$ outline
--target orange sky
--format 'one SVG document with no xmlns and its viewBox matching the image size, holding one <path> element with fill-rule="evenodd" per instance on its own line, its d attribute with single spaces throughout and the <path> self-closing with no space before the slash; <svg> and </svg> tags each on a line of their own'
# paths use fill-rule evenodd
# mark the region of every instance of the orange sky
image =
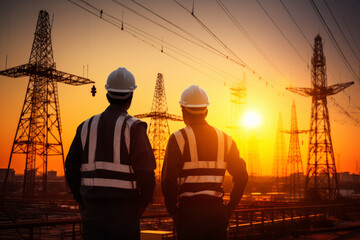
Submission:
<svg viewBox="0 0 360 240">
<path fill-rule="evenodd" d="M 310 87 L 310 71 L 306 65 L 310 63 L 312 50 L 287 14 L 280 2 L 259 0 L 301 56 L 296 53 L 255 1 L 223 1 L 241 25 L 271 61 L 280 71 L 274 69 L 230 20 L 214 1 L 195 1 L 194 14 L 212 30 L 231 51 L 235 52 L 255 73 L 189 42 L 178 36 L 154 24 L 111 1 L 89 1 L 93 5 L 114 16 L 121 19 L 123 14 L 125 22 L 163 40 L 163 54 L 160 50 L 161 46 L 156 44 L 152 46 L 88 13 L 67 1 L 15 1 L 5 0 L 0 2 L 0 70 L 5 69 L 5 60 L 7 55 L 7 67 L 14 67 L 28 62 L 39 9 L 43 9 L 55 16 L 52 32 L 53 51 L 57 69 L 83 76 L 83 66 L 89 65 L 89 78 L 96 81 L 97 97 L 91 97 L 90 91 L 91 85 L 75 87 L 59 83 L 60 112 L 63 129 L 63 144 L 66 155 L 78 125 L 87 118 L 104 110 L 107 105 L 104 86 L 109 73 L 120 66 L 124 66 L 134 73 L 138 86 L 129 113 L 133 115 L 150 111 L 157 72 L 164 75 L 169 112 L 178 115 L 182 114 L 178 103 L 181 92 L 191 84 L 197 84 L 207 91 L 210 99 L 208 122 L 213 125 L 231 134 L 230 88 L 245 76 L 247 91 L 246 109 L 258 112 L 261 118 L 261 124 L 255 130 L 258 141 L 259 157 L 263 174 L 271 174 L 274 155 L 276 131 L 279 111 L 282 113 L 284 129 L 289 129 L 292 99 L 296 101 L 299 129 L 309 129 L 311 100 L 286 91 L 284 87 Z M 360 160 L 359 144 L 358 137 L 360 133 L 360 80 L 355 80 L 345 65 L 308 2 L 283 0 L 285 4 L 312 45 L 314 37 L 319 34 L 323 37 L 324 49 L 328 71 L 328 83 L 333 84 L 350 81 L 356 81 L 354 85 L 333 97 L 357 122 L 344 114 L 342 110 L 330 101 L 329 106 L 333 142 L 335 155 L 340 161 L 337 170 L 356 172 L 356 162 Z M 12 144 L 25 94 L 28 78 L 14 79 L 0 76 L 0 108 L 2 115 L 0 119 L 0 168 L 7 167 Z M 344 1 L 332 0 L 329 4 L 337 20 L 355 52 L 357 59 L 352 53 L 323 3 L 317 3 L 351 65 L 359 76 L 360 17 L 360 3 L 355 0 Z M 226 50 L 205 31 L 193 17 L 174 2 L 162 0 L 151 6 L 146 0 L 140 2 L 178 26 L 227 55 Z M 157 18 L 130 1 L 120 1 L 153 20 L 165 25 L 179 34 L 180 30 Z M 194 62 L 172 51 L 168 43 L 201 59 Z M 300 138 L 303 161 L 306 168 L 308 135 L 302 134 Z M 244 150 L 240 154 L 247 162 L 247 152 L 249 131 L 245 129 L 245 144 L 239 147 Z M 25 164 L 20 160 L 13 160 L 11 167 L 21 174 Z M 49 163 L 48 170 L 56 170 L 62 175 L 61 165 L 58 161 Z M 171 133 L 182 127 L 183 123 L 170 123 Z M 193 0 L 178 1 L 190 10 Z M 209 69 L 219 69 L 226 73 L 217 74 Z M 289 136 L 285 136 L 286 148 L 288 148 Z M 206 63 L 206 68 L 197 62 Z"/>
</svg>

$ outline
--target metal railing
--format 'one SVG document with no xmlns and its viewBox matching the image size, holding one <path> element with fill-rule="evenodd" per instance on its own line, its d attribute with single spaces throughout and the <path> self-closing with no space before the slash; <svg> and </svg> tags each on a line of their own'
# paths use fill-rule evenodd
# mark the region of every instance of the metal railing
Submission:
<svg viewBox="0 0 360 240">
<path fill-rule="evenodd" d="M 71 240 L 81 239 L 82 226 L 81 223 L 81 218 L 78 217 L 74 218 L 68 218 L 45 220 L 31 221 L 27 221 L 14 223 L 10 223 L 0 224 L 0 235 L 5 235 L 4 231 L 13 230 L 17 231 L 10 234 L 19 236 L 24 239 L 28 239 L 30 240 L 43 238 L 47 233 L 46 229 L 53 227 L 59 227 L 64 230 L 55 238 L 58 239 L 73 239 Z M 172 232 L 172 222 L 171 217 L 167 214 L 158 214 L 156 215 L 147 215 L 142 217 L 141 220 L 143 222 L 147 220 L 152 223 L 150 226 L 156 226 L 156 228 L 168 228 Z M 20 237 L 16 237 L 17 240 Z M 43 228 L 43 231 L 40 230 Z"/>
<path fill-rule="evenodd" d="M 48 227 L 61 226 L 63 227 L 67 225 L 72 226 L 71 237 L 73 240 L 77 239 L 77 236 L 80 236 L 81 230 L 81 219 L 79 218 L 67 218 L 63 219 L 57 219 L 42 221 L 30 221 L 15 223 L 11 223 L 1 224 L 0 227 L 0 231 L 6 230 L 10 230 L 15 229 L 15 230 L 24 229 L 28 229 L 28 234 L 26 234 L 19 232 L 18 233 L 22 238 L 31 240 L 41 238 L 41 231 L 39 232 L 39 236 L 35 236 L 35 229 L 40 229 L 43 227 Z M 76 228 L 77 224 L 80 227 Z M 26 235 L 27 237 L 23 236 Z"/>
<path fill-rule="evenodd" d="M 281 234 L 296 234 L 296 231 L 310 228 L 311 224 L 322 223 L 326 222 L 328 216 L 337 216 L 340 210 L 344 210 L 346 206 L 342 204 L 337 204 L 333 205 L 300 206 L 285 207 L 263 208 L 236 210 L 234 214 L 235 216 L 229 223 L 229 237 L 232 239 L 237 239 L 242 237 L 240 236 L 263 235 L 271 234 L 275 236 Z"/>
<path fill-rule="evenodd" d="M 334 204 L 332 205 L 300 206 L 282 207 L 271 207 L 236 210 L 232 218 L 229 222 L 229 239 L 240 239 L 247 236 L 277 236 L 289 234 L 293 234 L 299 231 L 303 231 L 318 223 L 322 223 L 326 222 L 329 216 L 338 216 L 347 212 L 359 211 L 359 206 L 355 207 L 348 204 Z M 31 240 L 40 238 L 43 240 L 46 233 L 45 229 L 57 226 L 61 229 L 65 229 L 60 239 L 81 239 L 81 218 L 74 218 L 56 219 L 44 221 L 29 221 L 25 222 L 0 224 L 0 235 L 2 235 L 3 231 L 16 229 L 18 233 L 21 228 L 24 238 Z M 148 215 L 141 217 L 142 229 L 163 230 L 173 231 L 172 219 L 168 214 L 164 213 L 164 214 Z M 42 227 L 45 230 L 41 231 Z"/>
</svg>

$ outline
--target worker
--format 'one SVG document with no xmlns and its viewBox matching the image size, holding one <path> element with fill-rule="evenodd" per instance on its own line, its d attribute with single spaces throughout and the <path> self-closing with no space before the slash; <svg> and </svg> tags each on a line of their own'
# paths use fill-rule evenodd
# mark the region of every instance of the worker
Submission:
<svg viewBox="0 0 360 240">
<path fill-rule="evenodd" d="M 178 240 L 218 240 L 227 239 L 228 220 L 232 215 L 244 192 L 248 179 L 245 162 L 239 155 L 239 151 L 231 136 L 208 124 L 205 119 L 208 112 L 209 101 L 207 93 L 199 86 L 193 85 L 182 92 L 180 100 L 183 118 L 186 127 L 177 131 L 170 136 L 166 150 L 162 172 L 161 185 L 166 207 L 174 221 Z M 229 201 L 226 205 L 223 200 L 224 191 L 222 185 L 226 169 L 232 177 L 233 183 Z"/>
<path fill-rule="evenodd" d="M 75 200 L 79 203 L 81 211 L 84 239 L 122 239 L 127 240 L 140 239 L 140 218 L 148 204 L 152 201 L 155 184 L 155 177 L 154 172 L 156 165 L 153 151 L 146 133 L 147 124 L 131 116 L 127 112 L 132 102 L 133 92 L 137 88 L 134 75 L 125 68 L 119 68 L 109 74 L 105 88 L 107 92 L 106 96 L 110 104 L 105 111 L 88 119 L 79 125 L 65 162 L 65 174 L 67 182 Z"/>
</svg>

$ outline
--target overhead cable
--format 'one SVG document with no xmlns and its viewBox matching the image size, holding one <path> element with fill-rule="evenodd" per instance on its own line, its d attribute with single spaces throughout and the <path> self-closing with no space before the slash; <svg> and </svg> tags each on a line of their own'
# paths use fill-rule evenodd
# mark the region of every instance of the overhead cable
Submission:
<svg viewBox="0 0 360 240">
<path fill-rule="evenodd" d="M 222 40 L 205 25 L 194 13 L 190 11 L 180 3 L 176 0 L 173 0 L 173 1 L 186 11 L 191 14 L 194 18 L 212 37 L 227 51 L 233 56 L 241 62 L 243 67 L 248 69 L 252 71 L 252 72 L 256 72 L 251 68 L 241 59 L 225 44 Z"/>
<path fill-rule="evenodd" d="M 346 42 L 353 54 L 359 63 L 360 61 L 360 59 L 359 58 L 351 46 L 343 31 L 342 32 L 342 28 L 339 26 L 338 22 L 335 17 L 333 13 L 326 0 L 323 0 L 329 12 L 341 33 Z"/>
<path fill-rule="evenodd" d="M 346 20 L 343 16 L 343 14 L 342 14 L 338 4 L 338 1 L 334 1 L 338 11 L 341 17 L 348 32 L 351 38 L 357 49 L 357 51 L 359 51 L 360 53 L 360 49 L 358 43 L 354 38 L 353 33 L 352 35 L 352 31 L 350 31 L 348 24 Z"/>
<path fill-rule="evenodd" d="M 220 56 L 233 62 L 237 64 L 242 65 L 239 61 L 232 58 L 222 52 L 209 44 L 205 42 L 189 32 L 168 20 L 162 17 L 158 14 L 141 4 L 136 1 L 131 0 L 133 2 L 144 9 L 156 16 L 185 33 L 189 36 L 193 38 L 198 41 L 196 42 L 178 33 L 159 23 L 147 17 L 131 8 L 124 4 L 116 0 L 112 1 L 123 7 L 136 14 L 149 21 L 158 26 L 163 28 L 168 31 L 178 36 L 179 37 L 184 39 L 204 49 Z M 198 42 L 204 44 L 202 45 L 198 43 Z"/>
<path fill-rule="evenodd" d="M 282 5 L 285 9 L 287 13 L 292 20 L 294 24 L 295 24 L 297 28 L 300 32 L 305 40 L 307 42 L 311 49 L 313 49 L 312 45 L 305 35 L 304 33 L 299 26 L 290 12 L 286 6 L 283 2 L 282 0 L 280 0 L 280 1 Z"/>
<path fill-rule="evenodd" d="M 226 7 L 221 0 L 216 0 L 217 3 L 231 20 L 235 25 L 245 36 L 255 48 L 263 57 L 271 66 L 273 69 L 285 78 L 286 78 L 284 75 L 265 53 L 257 44 L 253 39 L 241 25 L 237 20 Z"/>
<path fill-rule="evenodd" d="M 334 105 L 339 109 L 340 109 L 342 113 L 355 122 L 356 122 L 356 125 L 359 126 L 360 122 L 359 120 L 355 118 L 338 103 L 334 98 L 335 97 L 330 96 L 329 98 Z"/>
<path fill-rule="evenodd" d="M 305 64 L 309 69 L 309 66 L 307 62 L 301 55 L 291 42 L 286 36 L 285 33 L 284 33 L 273 19 L 271 16 L 259 1 L 260 0 L 256 0 L 256 1 L 261 8 L 265 13 L 267 16 L 279 31 L 283 37 L 288 43 L 291 47 L 296 53 L 299 57 Z"/>
<path fill-rule="evenodd" d="M 129 24 L 125 23 L 126 28 L 123 28 L 122 24 L 122 20 L 115 17 L 94 6 L 83 0 L 80 1 L 91 7 L 93 11 L 89 9 L 84 7 L 72 0 L 67 0 L 70 2 L 91 14 L 95 16 L 100 18 L 106 22 L 126 32 L 132 36 L 138 39 L 154 48 L 159 51 L 161 51 L 160 47 L 162 43 L 166 43 L 165 42 Z M 192 65 L 164 51 L 161 52 L 165 54 L 170 57 L 176 60 L 196 71 L 216 81 L 220 80 L 198 69 Z M 177 51 L 177 54 L 181 55 L 191 61 L 204 66 L 206 64 L 202 63 L 201 64 L 197 61 L 185 56 L 184 54 L 179 54 Z M 206 68 L 224 77 L 225 78 L 229 79 L 220 73 L 206 66 Z M 121 24 L 118 24 L 108 19 L 112 19 L 117 21 Z M 189 55 L 192 55 L 180 49 L 177 49 Z M 172 46 L 171 43 L 167 45 Z M 99 14 L 101 11 L 101 15 Z"/>
</svg>

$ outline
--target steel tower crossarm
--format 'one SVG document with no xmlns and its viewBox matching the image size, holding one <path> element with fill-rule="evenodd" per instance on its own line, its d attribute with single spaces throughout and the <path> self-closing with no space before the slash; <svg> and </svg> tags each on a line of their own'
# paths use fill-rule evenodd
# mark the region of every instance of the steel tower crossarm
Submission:
<svg viewBox="0 0 360 240">
<path fill-rule="evenodd" d="M 153 118 L 162 119 L 166 119 L 174 121 L 183 121 L 183 118 L 179 116 L 172 114 L 171 114 L 164 112 L 151 112 L 149 113 L 134 115 L 134 117 L 139 118 Z"/>
<path fill-rule="evenodd" d="M 303 96 L 312 96 L 313 90 L 312 88 L 286 88 L 286 90 L 288 90 L 292 92 L 296 93 Z"/>
<path fill-rule="evenodd" d="M 0 71 L 0 75 L 2 75 L 15 78 L 25 76 L 37 76 L 49 78 L 57 82 L 59 82 L 71 85 L 82 85 L 86 84 L 95 83 L 95 82 L 87 78 L 82 77 L 68 73 L 57 70 L 53 68 L 49 68 L 30 63 L 29 64 L 25 64 L 15 67 Z"/>
<path fill-rule="evenodd" d="M 298 134 L 307 133 L 311 131 L 309 130 L 295 130 L 287 131 L 289 130 L 286 130 L 282 131 L 282 132 L 290 134 Z"/>
<path fill-rule="evenodd" d="M 316 86 L 316 88 L 286 88 L 286 90 L 288 90 L 303 96 L 316 96 L 314 95 L 321 96 L 326 96 L 333 95 L 337 93 L 354 84 L 354 82 L 346 82 L 348 83 L 343 83 L 335 84 L 330 86 L 322 87 Z"/>
<path fill-rule="evenodd" d="M 353 84 L 355 83 L 353 82 L 349 82 L 345 83 L 341 83 L 333 85 L 327 87 L 326 91 L 326 95 L 333 95 L 339 92 L 352 85 Z"/>
</svg>

